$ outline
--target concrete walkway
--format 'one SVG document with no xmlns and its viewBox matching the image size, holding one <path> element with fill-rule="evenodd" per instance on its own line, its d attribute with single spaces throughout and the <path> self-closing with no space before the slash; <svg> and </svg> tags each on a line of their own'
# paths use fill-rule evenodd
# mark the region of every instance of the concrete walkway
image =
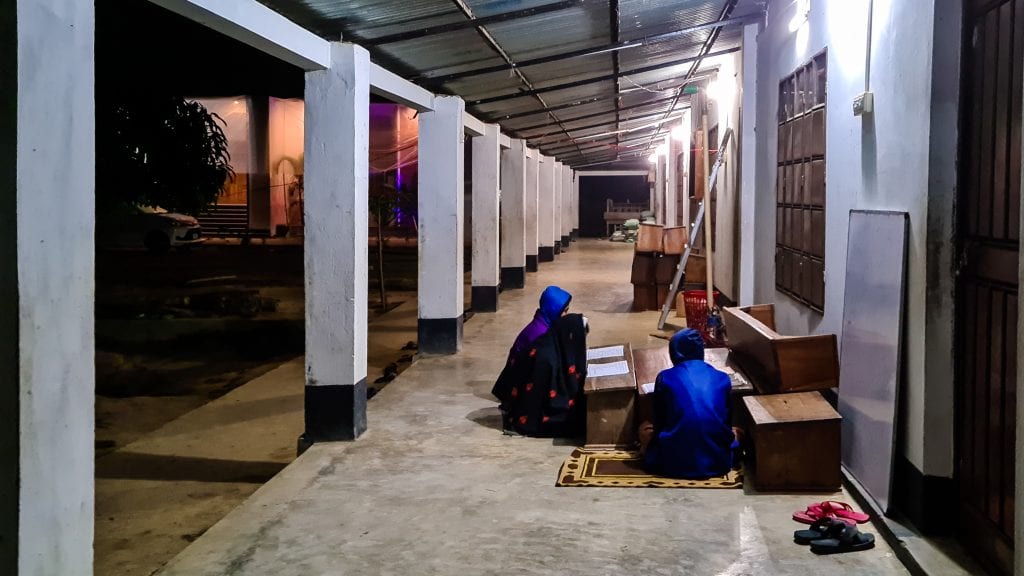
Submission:
<svg viewBox="0 0 1024 576">
<path fill-rule="evenodd" d="M 883 541 L 873 551 L 820 558 L 792 542 L 792 512 L 823 495 L 770 495 L 732 490 L 707 490 L 558 488 L 553 485 L 559 466 L 573 448 L 561 441 L 502 436 L 496 404 L 488 393 L 517 331 L 529 319 L 543 286 L 554 282 L 574 293 L 573 309 L 591 317 L 591 345 L 628 341 L 638 344 L 659 342 L 649 337 L 657 313 L 629 314 L 631 246 L 592 241 L 580 243 L 528 279 L 527 289 L 503 293 L 498 314 L 478 314 L 465 326 L 465 347 L 458 356 L 420 359 L 370 402 L 369 430 L 358 442 L 315 445 L 167 565 L 166 575 L 489 574 L 709 574 L 906 574 Z"/>
</svg>

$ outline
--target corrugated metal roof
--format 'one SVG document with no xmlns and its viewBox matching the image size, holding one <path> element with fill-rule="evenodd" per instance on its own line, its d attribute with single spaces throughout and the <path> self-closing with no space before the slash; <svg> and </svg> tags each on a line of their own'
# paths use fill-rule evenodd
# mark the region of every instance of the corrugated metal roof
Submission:
<svg viewBox="0 0 1024 576">
<path fill-rule="evenodd" d="M 716 22 L 729 2 L 735 2 L 730 19 L 763 12 L 763 0 L 259 0 L 298 23 L 330 39 L 344 37 L 367 46 L 376 61 L 434 91 L 462 95 L 470 111 L 485 121 L 499 121 L 504 130 L 576 164 L 637 154 L 653 136 L 666 130 L 657 122 L 681 109 L 686 100 L 674 98 L 692 64 L 685 60 L 697 57 L 713 33 L 711 27 L 683 33 L 676 32 Z M 738 49 L 742 38 L 741 27 L 721 27 L 711 51 Z M 617 42 L 644 41 L 641 46 L 610 50 Z M 471 12 L 473 20 L 462 10 L 464 5 Z"/>
</svg>

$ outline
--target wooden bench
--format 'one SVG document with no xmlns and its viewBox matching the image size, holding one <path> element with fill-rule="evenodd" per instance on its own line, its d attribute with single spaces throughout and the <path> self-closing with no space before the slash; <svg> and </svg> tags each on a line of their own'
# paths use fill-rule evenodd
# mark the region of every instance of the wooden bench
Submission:
<svg viewBox="0 0 1024 576">
<path fill-rule="evenodd" d="M 837 337 L 832 334 L 801 336 L 783 336 L 775 332 L 774 306 L 770 304 L 739 308 L 724 308 L 722 314 L 725 324 L 729 348 L 738 364 L 749 377 L 759 392 L 765 394 L 788 392 L 819 391 L 839 386 Z"/>
</svg>

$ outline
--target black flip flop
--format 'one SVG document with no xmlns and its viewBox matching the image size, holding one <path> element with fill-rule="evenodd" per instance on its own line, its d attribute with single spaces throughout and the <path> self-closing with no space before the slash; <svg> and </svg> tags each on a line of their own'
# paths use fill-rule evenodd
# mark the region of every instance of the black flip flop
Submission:
<svg viewBox="0 0 1024 576">
<path fill-rule="evenodd" d="M 807 529 L 794 531 L 794 542 L 803 545 L 808 545 L 813 541 L 834 538 L 838 536 L 842 529 L 848 525 L 846 522 L 833 517 L 825 517 L 817 520 Z"/>
<path fill-rule="evenodd" d="M 815 540 L 810 543 L 811 551 L 816 554 L 822 555 L 860 551 L 873 548 L 875 544 L 875 539 L 873 535 L 859 532 L 856 526 L 852 525 L 846 525 L 834 537 L 819 540 Z"/>
</svg>

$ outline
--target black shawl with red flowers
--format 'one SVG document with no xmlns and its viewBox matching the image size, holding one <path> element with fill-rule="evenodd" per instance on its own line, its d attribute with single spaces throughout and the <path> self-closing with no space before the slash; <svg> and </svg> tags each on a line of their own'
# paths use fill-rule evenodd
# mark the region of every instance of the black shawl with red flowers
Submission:
<svg viewBox="0 0 1024 576">
<path fill-rule="evenodd" d="M 586 376 L 586 330 L 582 314 L 569 314 L 558 319 L 547 332 L 521 351 L 511 353 L 505 367 L 491 392 L 501 401 L 504 428 L 527 436 L 560 437 L 573 437 L 583 434 L 585 425 L 583 386 Z"/>
</svg>

